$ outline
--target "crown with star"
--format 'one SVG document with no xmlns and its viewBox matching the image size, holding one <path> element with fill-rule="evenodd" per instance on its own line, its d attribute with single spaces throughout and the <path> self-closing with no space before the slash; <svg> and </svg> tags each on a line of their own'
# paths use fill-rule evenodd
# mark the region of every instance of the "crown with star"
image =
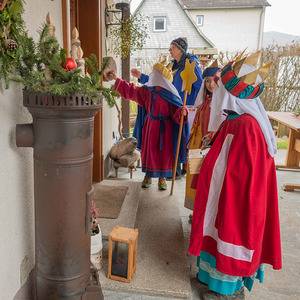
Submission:
<svg viewBox="0 0 300 300">
<path fill-rule="evenodd" d="M 221 69 L 220 76 L 221 80 L 224 86 L 230 93 L 238 98 L 243 99 L 252 99 L 258 97 L 262 92 L 264 88 L 264 81 L 267 76 L 271 63 L 267 64 L 260 68 L 250 72 L 245 72 L 248 65 L 251 69 L 256 68 L 260 55 L 260 51 L 258 51 L 253 54 L 246 57 L 242 59 L 242 56 L 246 49 L 234 60 L 230 62 Z"/>
</svg>

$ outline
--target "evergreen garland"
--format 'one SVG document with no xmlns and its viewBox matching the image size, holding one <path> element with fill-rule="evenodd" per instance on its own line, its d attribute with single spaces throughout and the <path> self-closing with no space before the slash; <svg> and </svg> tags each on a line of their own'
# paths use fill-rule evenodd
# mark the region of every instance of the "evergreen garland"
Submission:
<svg viewBox="0 0 300 300">
<path fill-rule="evenodd" d="M 4 79 L 6 87 L 8 89 L 8 76 L 15 71 L 22 51 L 22 39 L 26 34 L 24 21 L 22 17 L 23 11 L 23 0 L 15 0 L 13 1 L 8 1 L 2 12 L 0 12 L 0 79 Z M 12 47 L 6 46 L 9 41 L 15 46 Z"/>
<path fill-rule="evenodd" d="M 99 91 L 101 91 L 106 100 L 109 107 L 112 108 L 115 104 L 114 96 L 115 97 L 120 97 L 119 93 L 115 91 L 113 91 L 113 86 L 110 87 L 112 88 L 106 88 L 101 85 L 100 84 L 101 77 L 108 66 L 109 64 L 109 58 L 107 57 L 103 58 L 103 61 L 101 70 L 99 70 L 98 61 L 96 55 L 92 54 L 89 58 L 85 58 L 85 62 L 88 67 L 91 71 L 93 75 L 86 74 L 86 78 L 90 81 L 92 86 L 96 86 L 94 87 Z"/>
<path fill-rule="evenodd" d="M 113 108 L 114 104 L 113 96 L 119 96 L 118 92 L 112 91 L 113 87 L 109 88 L 104 88 L 100 83 L 101 77 L 107 67 L 110 59 L 104 57 L 101 70 L 99 69 L 97 56 L 93 55 L 89 58 L 85 58 L 86 64 L 90 71 L 91 75 L 87 73 L 85 77 L 80 77 L 81 71 L 78 67 L 67 71 L 62 65 L 62 61 L 66 66 L 66 56 L 67 50 L 60 47 L 58 42 L 55 36 L 49 35 L 49 25 L 46 23 L 40 31 L 40 39 L 36 45 L 32 38 L 25 37 L 22 41 L 23 45 L 23 49 L 21 53 L 17 68 L 19 72 L 20 76 L 11 76 L 9 80 L 23 84 L 26 90 L 65 96 L 75 94 L 83 94 L 92 100 L 99 99 L 99 91 L 101 91 L 109 106 Z M 49 79 L 45 77 L 45 68 L 51 71 L 53 77 Z"/>
</svg>

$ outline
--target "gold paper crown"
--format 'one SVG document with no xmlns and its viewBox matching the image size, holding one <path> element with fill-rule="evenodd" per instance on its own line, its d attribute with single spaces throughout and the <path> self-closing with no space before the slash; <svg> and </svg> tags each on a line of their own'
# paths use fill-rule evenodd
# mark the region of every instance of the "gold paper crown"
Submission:
<svg viewBox="0 0 300 300">
<path fill-rule="evenodd" d="M 259 59 L 260 54 L 260 50 L 242 59 L 241 58 L 242 54 L 244 53 L 246 49 L 238 56 L 238 57 L 235 61 L 233 66 L 233 70 L 237 77 L 243 64 L 249 64 L 255 67 L 256 67 Z M 267 76 L 267 74 L 272 63 L 270 63 L 245 75 L 240 77 L 239 79 L 243 82 L 247 84 L 252 85 L 256 82 L 257 76 L 260 75 L 262 79 L 263 82 Z"/>
<path fill-rule="evenodd" d="M 212 68 L 214 67 L 218 68 L 218 62 L 216 58 L 215 61 L 208 67 Z"/>
<path fill-rule="evenodd" d="M 260 53 L 259 51 L 242 59 L 240 54 L 234 61 L 229 62 L 226 66 L 225 65 L 222 69 L 220 77 L 223 84 L 226 90 L 236 97 L 242 99 L 253 99 L 258 97 L 262 92 L 264 88 L 264 81 L 267 75 L 267 73 L 271 65 L 271 63 L 240 77 L 238 77 L 243 64 L 251 65 L 256 68 Z M 218 78 L 214 79 L 217 83 Z M 262 81 L 258 80 L 262 78 Z"/>
<path fill-rule="evenodd" d="M 166 67 L 165 65 L 166 59 L 164 59 L 164 60 L 155 64 L 154 63 L 153 69 L 157 70 L 158 71 L 167 79 L 171 82 L 173 81 L 173 74 L 171 70 L 172 70 L 173 63 L 169 64 Z"/>
</svg>

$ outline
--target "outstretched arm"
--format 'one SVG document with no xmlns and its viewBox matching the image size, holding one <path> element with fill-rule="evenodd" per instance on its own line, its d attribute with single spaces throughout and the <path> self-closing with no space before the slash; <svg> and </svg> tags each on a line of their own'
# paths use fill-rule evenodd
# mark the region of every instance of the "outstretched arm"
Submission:
<svg viewBox="0 0 300 300">
<path fill-rule="evenodd" d="M 151 99 L 151 92 L 150 92 L 146 89 L 142 87 L 138 87 L 136 86 L 132 83 L 128 83 L 122 79 L 118 78 L 115 71 L 108 72 L 112 78 L 116 80 L 114 87 L 114 90 L 118 91 L 122 97 L 122 98 L 135 101 L 136 102 L 142 107 L 145 108 L 145 103 L 150 96 Z"/>
<path fill-rule="evenodd" d="M 138 78 L 138 82 L 142 84 L 144 84 L 148 82 L 149 78 L 149 76 L 140 72 L 140 71 L 136 69 L 132 69 L 131 71 L 131 75 L 134 77 Z"/>
</svg>

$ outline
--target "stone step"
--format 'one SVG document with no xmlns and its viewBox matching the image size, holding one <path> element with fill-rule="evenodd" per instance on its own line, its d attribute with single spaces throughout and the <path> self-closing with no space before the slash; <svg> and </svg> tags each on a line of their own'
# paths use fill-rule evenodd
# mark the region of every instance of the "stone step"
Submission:
<svg viewBox="0 0 300 300">
<path fill-rule="evenodd" d="M 121 179 L 107 179 L 99 183 L 93 185 L 95 186 L 98 185 L 125 186 L 129 187 L 128 188 L 127 194 L 125 198 L 118 217 L 117 219 L 98 218 L 102 234 L 102 238 L 107 241 L 110 233 L 116 225 L 129 228 L 134 228 L 135 223 L 136 219 L 139 201 L 140 185 L 141 185 L 139 180 L 129 180 L 119 178 Z"/>
</svg>

